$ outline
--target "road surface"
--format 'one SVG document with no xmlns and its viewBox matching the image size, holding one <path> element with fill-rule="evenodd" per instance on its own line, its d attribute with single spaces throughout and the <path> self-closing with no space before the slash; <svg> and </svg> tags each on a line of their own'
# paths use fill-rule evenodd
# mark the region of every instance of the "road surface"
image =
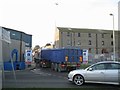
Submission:
<svg viewBox="0 0 120 90">
<path fill-rule="evenodd" d="M 51 69 L 47 68 L 39 68 L 37 69 L 30 70 L 26 70 L 16 71 L 15 74 L 16 75 L 14 78 L 14 73 L 11 71 L 6 71 L 4 72 L 3 83 L 3 88 L 111 88 L 115 90 L 116 90 L 120 87 L 119 86 L 115 85 L 97 84 L 91 83 L 87 83 L 81 86 L 77 86 L 67 80 L 67 76 L 68 72 L 60 72 L 62 73 L 53 71 Z"/>
</svg>

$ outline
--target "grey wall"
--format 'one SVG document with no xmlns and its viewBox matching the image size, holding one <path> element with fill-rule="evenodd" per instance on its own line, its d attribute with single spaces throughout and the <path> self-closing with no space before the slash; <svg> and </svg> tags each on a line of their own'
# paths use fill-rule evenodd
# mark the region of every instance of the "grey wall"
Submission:
<svg viewBox="0 0 120 90">
<path fill-rule="evenodd" d="M 23 59 L 23 55 L 25 51 L 25 42 L 22 42 L 22 49 L 21 47 L 22 51 L 20 51 L 20 41 L 18 40 L 11 40 L 11 43 L 9 44 L 3 41 L 2 49 L 3 53 L 3 60 L 5 61 L 9 61 L 11 57 L 11 52 L 15 49 L 19 50 L 18 51 L 18 55 L 19 53 L 18 57 L 18 61 L 20 61 L 20 57 L 21 55 L 21 61 L 25 60 Z M 14 62 L 15 60 L 15 55 L 13 60 Z M 20 53 L 21 53 L 22 54 L 20 54 Z"/>
<path fill-rule="evenodd" d="M 3 41 L 2 45 L 3 59 L 5 61 L 9 61 L 11 57 L 11 54 L 12 50 L 17 49 L 18 51 L 18 61 L 24 61 L 24 53 L 26 49 L 27 48 L 31 48 L 32 46 L 32 35 L 26 34 L 26 33 L 11 29 L 7 28 L 3 28 L 6 30 L 11 32 L 10 33 L 11 43 L 9 44 Z M 13 61 L 15 61 L 15 56 L 14 54 Z"/>
</svg>

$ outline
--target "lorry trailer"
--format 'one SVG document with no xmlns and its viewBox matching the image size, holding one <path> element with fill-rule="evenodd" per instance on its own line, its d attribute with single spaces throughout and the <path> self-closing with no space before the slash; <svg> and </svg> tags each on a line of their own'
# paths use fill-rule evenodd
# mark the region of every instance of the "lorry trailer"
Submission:
<svg viewBox="0 0 120 90">
<path fill-rule="evenodd" d="M 79 68 L 81 63 L 83 62 L 83 50 L 79 49 L 63 48 L 65 49 L 45 49 L 41 50 L 40 65 L 42 67 L 48 67 L 54 70 L 59 72 L 64 71 L 70 71 L 68 70 Z"/>
</svg>

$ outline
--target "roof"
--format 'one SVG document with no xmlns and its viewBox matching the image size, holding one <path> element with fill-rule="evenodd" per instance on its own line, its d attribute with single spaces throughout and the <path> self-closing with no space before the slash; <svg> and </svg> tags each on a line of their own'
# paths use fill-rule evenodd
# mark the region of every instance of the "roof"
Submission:
<svg viewBox="0 0 120 90">
<path fill-rule="evenodd" d="M 8 31 L 12 31 L 21 33 L 25 33 L 24 34 L 32 36 L 31 34 L 28 34 L 24 32 L 13 29 L 4 27 L 1 27 Z"/>
<path fill-rule="evenodd" d="M 26 43 L 26 47 L 31 47 L 32 45 L 32 35 L 31 34 L 27 34 L 23 32 L 16 30 L 4 27 L 1 27 L 4 29 L 8 31 L 10 31 L 10 38 L 14 40 L 21 40 L 25 42 Z"/>
<path fill-rule="evenodd" d="M 102 61 L 97 63 L 119 63 L 120 65 L 120 62 L 116 61 Z"/>
<path fill-rule="evenodd" d="M 113 33 L 113 30 L 109 30 L 99 29 L 95 29 L 81 28 L 77 28 L 63 27 L 57 27 L 58 29 L 59 30 L 63 32 L 78 32 L 82 33 L 80 32 L 85 33 L 89 33 L 87 32 L 94 33 Z"/>
</svg>

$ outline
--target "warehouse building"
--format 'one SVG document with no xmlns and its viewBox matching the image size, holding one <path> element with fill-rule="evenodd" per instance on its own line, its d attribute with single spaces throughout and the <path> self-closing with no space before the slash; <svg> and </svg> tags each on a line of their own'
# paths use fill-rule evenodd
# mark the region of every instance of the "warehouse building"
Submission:
<svg viewBox="0 0 120 90">
<path fill-rule="evenodd" d="M 118 3 L 118 30 L 120 30 L 120 0 Z"/>
<path fill-rule="evenodd" d="M 11 53 L 14 49 L 18 50 L 18 61 L 24 61 L 24 54 L 26 49 L 31 49 L 32 45 L 32 35 L 28 34 L 25 33 L 20 31 L 8 28 L 2 27 L 0 27 L 1 31 L 9 31 L 10 33 L 10 35 L 11 43 L 9 43 L 2 41 L 2 52 L 3 56 L 2 57 L 4 62 L 7 61 L 9 61 L 11 58 Z M 16 57 L 14 55 L 13 60 L 14 62 Z"/>
<path fill-rule="evenodd" d="M 58 27 L 56 28 L 55 37 L 55 48 L 72 48 L 70 47 L 85 49 L 89 50 L 89 53 L 96 54 L 111 53 L 113 52 L 113 31 L 111 30 L 105 30 L 93 29 L 77 28 L 70 28 Z M 116 51 L 117 53 L 120 49 L 120 45 L 118 48 L 118 31 L 115 31 L 115 39 L 116 47 Z"/>
<path fill-rule="evenodd" d="M 119 31 L 118 35 L 119 37 L 118 42 L 118 46 L 120 46 L 120 0 L 118 3 L 118 31 Z M 118 52 L 120 57 L 120 50 Z"/>
</svg>

